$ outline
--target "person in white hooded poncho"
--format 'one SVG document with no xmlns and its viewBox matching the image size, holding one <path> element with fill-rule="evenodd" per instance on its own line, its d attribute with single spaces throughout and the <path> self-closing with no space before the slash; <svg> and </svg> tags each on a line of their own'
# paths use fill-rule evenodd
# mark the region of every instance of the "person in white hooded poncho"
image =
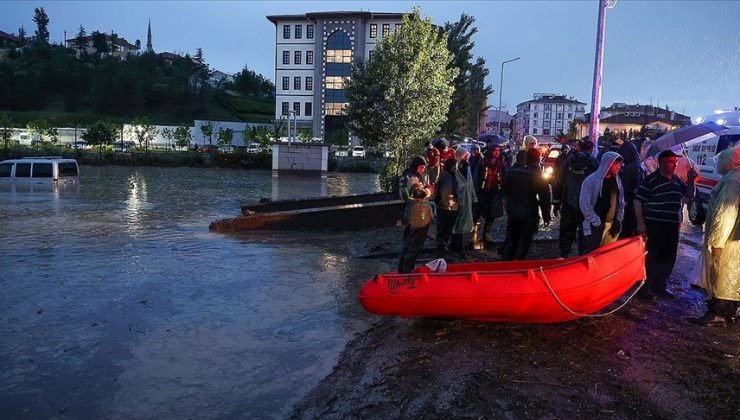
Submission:
<svg viewBox="0 0 740 420">
<path fill-rule="evenodd" d="M 740 299 L 740 146 L 736 146 L 719 153 L 717 161 L 717 172 L 723 176 L 717 186 L 712 190 L 708 207 L 702 255 L 701 285 L 710 295 L 709 311 L 703 316 L 692 320 L 701 325 L 719 325 L 736 322 L 738 303 Z"/>
</svg>

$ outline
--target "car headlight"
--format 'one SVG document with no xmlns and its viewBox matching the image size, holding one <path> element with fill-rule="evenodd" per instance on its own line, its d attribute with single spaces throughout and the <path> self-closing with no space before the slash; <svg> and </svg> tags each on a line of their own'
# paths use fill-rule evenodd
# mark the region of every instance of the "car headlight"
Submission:
<svg viewBox="0 0 740 420">
<path fill-rule="evenodd" d="M 554 172 L 554 171 L 553 167 L 549 167 L 549 166 L 544 169 L 544 172 L 550 175 Z"/>
</svg>

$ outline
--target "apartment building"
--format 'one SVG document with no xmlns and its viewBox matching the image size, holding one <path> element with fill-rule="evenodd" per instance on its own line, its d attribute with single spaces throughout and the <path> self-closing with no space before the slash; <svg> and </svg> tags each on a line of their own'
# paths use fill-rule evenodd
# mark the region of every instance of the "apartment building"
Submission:
<svg viewBox="0 0 740 420">
<path fill-rule="evenodd" d="M 585 113 L 585 103 L 578 101 L 573 98 L 558 94 L 535 93 L 532 100 L 523 102 L 517 105 L 517 112 L 515 116 L 515 140 L 520 140 L 526 135 L 531 134 L 538 138 L 542 144 L 554 141 L 558 136 L 567 134 L 570 124 L 577 119 L 582 119 Z"/>
<path fill-rule="evenodd" d="M 291 125 L 294 117 L 298 128 L 311 128 L 313 136 L 329 141 L 343 129 L 345 122 L 342 111 L 347 104 L 346 92 L 343 87 L 345 78 L 349 76 L 351 63 L 356 58 L 369 58 L 377 43 L 385 35 L 400 28 L 404 14 L 400 13 L 381 13 L 365 11 L 337 11 L 333 12 L 317 12 L 293 15 L 275 15 L 266 17 L 275 25 L 275 47 L 276 119 L 290 117 Z"/>
</svg>

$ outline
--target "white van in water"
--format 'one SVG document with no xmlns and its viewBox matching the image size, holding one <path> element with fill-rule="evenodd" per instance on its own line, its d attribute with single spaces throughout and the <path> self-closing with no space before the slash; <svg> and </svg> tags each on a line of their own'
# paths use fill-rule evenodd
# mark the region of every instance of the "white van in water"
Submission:
<svg viewBox="0 0 740 420">
<path fill-rule="evenodd" d="M 716 171 L 715 164 L 715 156 L 730 147 L 740 144 L 740 110 L 734 111 L 719 112 L 702 118 L 699 122 L 711 121 L 728 128 L 719 133 L 719 134 L 688 147 L 687 151 L 688 157 L 697 162 L 700 167 L 699 177 L 696 182 L 696 196 L 688 205 L 689 220 L 694 224 L 702 224 L 705 220 L 707 207 L 711 190 L 717 185 L 721 177 Z"/>
<path fill-rule="evenodd" d="M 0 162 L 0 184 L 23 184 L 53 186 L 59 186 L 74 185 L 79 183 L 79 169 L 76 160 L 72 159 L 64 159 L 60 157 L 52 156 L 47 157 L 29 157 L 21 159 L 13 159 Z"/>
</svg>

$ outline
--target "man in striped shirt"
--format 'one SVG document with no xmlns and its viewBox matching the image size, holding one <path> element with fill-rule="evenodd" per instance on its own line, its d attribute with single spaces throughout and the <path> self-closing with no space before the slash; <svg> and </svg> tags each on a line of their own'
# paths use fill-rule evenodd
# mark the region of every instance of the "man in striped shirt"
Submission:
<svg viewBox="0 0 740 420">
<path fill-rule="evenodd" d="M 657 297 L 669 299 L 674 297 L 673 293 L 667 290 L 666 284 L 675 264 L 679 238 L 679 231 L 682 218 L 682 202 L 693 198 L 695 190 L 694 181 L 697 174 L 692 168 L 688 175 L 688 185 L 682 182 L 675 173 L 679 156 L 669 150 L 665 150 L 658 155 L 659 169 L 647 176 L 640 184 L 635 194 L 634 207 L 638 234 L 647 235 L 647 255 L 645 264 L 647 277 L 645 286 L 641 289 L 638 296 L 646 300 L 653 300 Z"/>
</svg>

